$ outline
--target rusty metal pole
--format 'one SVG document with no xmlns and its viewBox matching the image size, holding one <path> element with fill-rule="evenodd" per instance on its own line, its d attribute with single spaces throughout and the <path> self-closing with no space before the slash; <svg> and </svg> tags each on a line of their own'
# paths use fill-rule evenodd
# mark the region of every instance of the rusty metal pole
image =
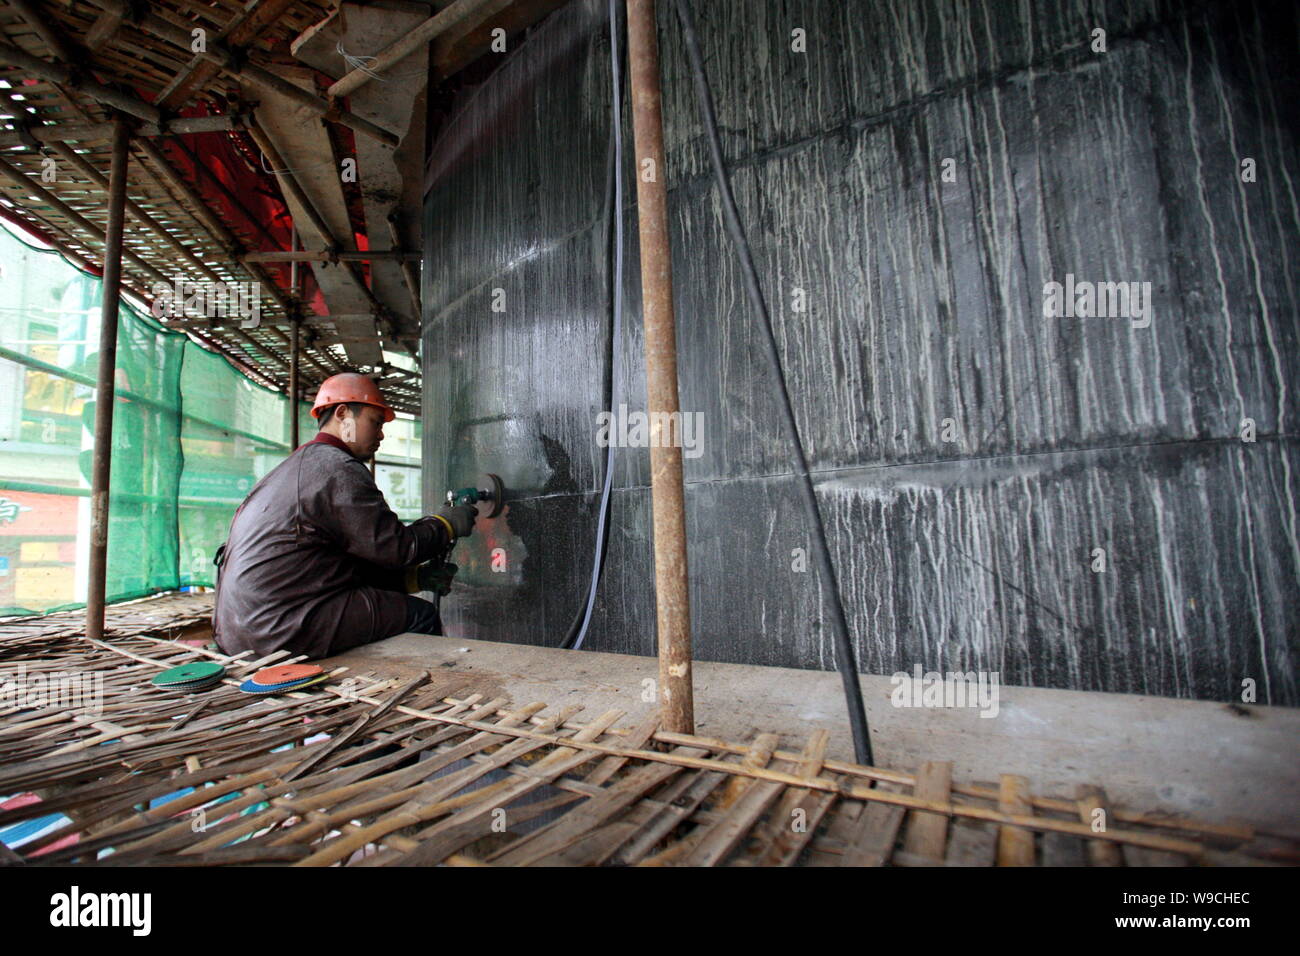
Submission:
<svg viewBox="0 0 1300 956">
<path fill-rule="evenodd" d="M 627 0 L 627 30 L 636 167 L 639 173 L 648 159 L 651 176 L 637 175 L 642 294 L 646 360 L 648 409 L 652 426 L 650 454 L 651 466 L 660 704 L 663 730 L 682 733 L 694 733 L 691 637 L 683 482 L 682 453 L 680 445 L 667 446 L 658 426 L 680 418 L 664 159 L 660 76 L 654 0 Z"/>
<path fill-rule="evenodd" d="M 119 115 L 114 122 L 102 275 L 102 291 L 91 491 L 91 536 L 86 625 L 87 637 L 102 640 L 104 627 L 109 516 L 110 473 L 112 454 L 112 426 L 115 401 L 115 380 L 128 154 L 129 129 Z"/>
</svg>

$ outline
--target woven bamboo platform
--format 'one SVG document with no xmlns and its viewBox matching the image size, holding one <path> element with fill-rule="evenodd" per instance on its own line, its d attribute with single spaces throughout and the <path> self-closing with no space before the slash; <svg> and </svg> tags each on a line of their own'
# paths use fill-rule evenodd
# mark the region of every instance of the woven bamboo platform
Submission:
<svg viewBox="0 0 1300 956">
<path fill-rule="evenodd" d="M 946 762 L 921 762 L 915 774 L 827 759 L 824 730 L 785 750 L 774 732 L 743 743 L 661 732 L 654 719 L 624 727 L 620 710 L 582 716 L 580 706 L 447 696 L 425 676 L 405 680 L 336 671 L 328 684 L 267 698 L 241 694 L 237 684 L 255 669 L 293 657 L 232 658 L 173 639 L 204 626 L 211 596 L 171 596 L 110 608 L 105 642 L 86 640 L 78 613 L 0 623 L 0 675 L 24 666 L 26 678 L 73 673 L 102 680 L 102 698 L 77 705 L 36 708 L 0 704 L 0 796 L 35 792 L 42 800 L 0 812 L 0 828 L 40 815 L 64 813 L 70 821 L 11 852 L 0 845 L 0 865 L 428 865 L 1126 865 L 1243 864 L 1297 861 L 1297 845 L 1252 827 L 1174 819 L 1132 808 L 1108 807 L 1102 786 L 1084 788 L 1075 798 L 1035 795 L 1018 775 L 1003 775 L 997 787 L 954 781 Z M 195 695 L 156 690 L 148 680 L 163 669 L 197 659 L 219 659 L 229 668 L 223 685 Z"/>
</svg>

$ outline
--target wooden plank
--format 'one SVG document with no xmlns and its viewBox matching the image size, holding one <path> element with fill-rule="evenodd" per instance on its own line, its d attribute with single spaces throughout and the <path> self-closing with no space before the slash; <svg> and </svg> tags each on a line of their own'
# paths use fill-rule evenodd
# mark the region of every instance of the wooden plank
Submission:
<svg viewBox="0 0 1300 956">
<path fill-rule="evenodd" d="M 293 5 L 293 0 L 258 0 L 250 13 L 247 5 L 218 36 L 234 52 L 241 52 L 240 48 L 250 46 L 260 33 L 273 23 Z M 160 97 L 159 105 L 166 109 L 178 109 L 196 94 L 218 78 L 222 68 L 201 56 L 194 56 L 189 63 L 179 71 Z"/>
<path fill-rule="evenodd" d="M 642 860 L 639 865 L 648 866 L 673 865 L 692 854 L 716 824 L 701 826 L 680 841 L 652 857 Z M 765 733 L 758 736 L 742 758 L 741 765 L 748 770 L 760 770 L 765 768 L 780 739 L 776 734 Z M 713 808 L 718 811 L 724 811 L 741 799 L 755 781 L 738 775 L 730 780 L 719 795 Z"/>
<path fill-rule="evenodd" d="M 545 862 L 552 865 L 576 865 L 591 866 L 603 864 L 618 852 L 620 863 L 631 864 L 639 862 L 648 851 L 682 821 L 693 816 L 700 804 L 723 782 L 723 775 L 687 770 L 650 796 L 643 799 L 616 821 L 599 828 Z"/>
<path fill-rule="evenodd" d="M 274 805 L 269 809 L 223 825 L 209 826 L 204 832 L 208 838 L 185 849 L 183 853 L 201 852 L 221 846 L 239 837 L 250 834 L 318 806 L 327 806 L 363 792 L 368 798 L 387 793 L 428 776 L 427 762 L 422 761 L 413 766 L 377 776 L 371 775 L 390 765 L 414 757 L 456 735 L 450 728 L 419 742 L 403 753 L 389 755 L 331 772 L 322 767 L 315 775 L 297 780 L 292 785 L 283 783 L 258 792 L 250 803 L 270 802 Z M 505 700 L 498 698 L 473 712 L 482 717 L 490 716 Z M 282 794 L 291 790 L 299 795 L 291 801 L 276 799 Z M 222 808 L 232 812 L 244 808 L 236 805 L 244 801 L 234 801 Z M 304 840 L 308 838 L 304 830 L 295 835 Z M 456 707 L 468 706 L 464 702 Z M 184 841 L 183 832 L 178 835 Z"/>
<path fill-rule="evenodd" d="M 767 767 L 779 742 L 778 734 L 762 733 L 757 736 L 742 758 L 740 765 L 747 770 L 761 770 Z M 730 780 L 718 798 L 715 808 L 720 810 L 728 807 L 747 791 L 753 781 L 742 776 L 738 776 Z"/>
<path fill-rule="evenodd" d="M 86 38 L 86 45 L 93 51 L 97 51 L 106 44 L 121 25 L 123 18 L 120 12 L 101 11 L 88 32 Z"/>
<path fill-rule="evenodd" d="M 626 844 L 615 854 L 615 861 L 627 865 L 636 865 L 643 861 L 655 846 L 691 815 L 727 779 L 725 773 L 692 771 L 690 777 L 678 782 L 685 785 L 683 792 L 671 797 L 666 795 L 637 833 L 628 835 Z"/>
<path fill-rule="evenodd" d="M 1180 854 L 1133 846 L 1125 846 L 1123 850 L 1125 865 L 1131 867 L 1181 867 L 1188 866 L 1189 862 L 1186 857 Z"/>
<path fill-rule="evenodd" d="M 892 858 L 898 835 L 906 811 L 901 807 L 885 804 L 874 803 L 859 807 L 856 819 L 844 812 L 839 816 L 853 825 L 845 842 L 845 850 L 840 860 L 842 866 L 867 867 L 881 867 Z M 899 789 L 896 784 L 878 783 L 878 789 Z M 833 829 L 827 836 L 837 835 L 837 831 Z"/>
<path fill-rule="evenodd" d="M 756 845 L 748 853 L 746 858 L 736 861 L 738 865 L 755 865 L 759 866 L 790 865 L 816 831 L 823 816 L 835 800 L 834 795 L 805 788 L 790 787 L 786 790 L 770 818 L 755 828 L 753 841 Z M 800 777 L 814 780 L 822 771 L 830 736 L 828 731 L 821 729 L 813 733 L 801 754 L 797 771 Z"/>
<path fill-rule="evenodd" d="M 1033 866 L 1035 862 L 1035 844 L 1033 831 L 1018 827 L 1004 825 L 998 828 L 998 866 Z M 999 810 L 1011 814 L 1029 816 L 1033 814 L 1033 807 L 1030 799 L 1027 779 L 1021 775 L 1004 774 L 1000 776 Z"/>
<path fill-rule="evenodd" d="M 502 781 L 475 793 L 482 798 L 456 811 L 453 815 L 415 834 L 421 845 L 403 860 L 404 865 L 430 865 L 441 861 L 483 833 L 484 817 L 532 791 L 549 784 L 562 775 L 594 758 L 594 754 L 573 748 L 565 748 L 562 743 L 534 766 L 519 771 L 523 779 Z M 622 711 L 612 710 L 583 728 L 573 739 L 596 740 L 622 715 Z"/>
<path fill-rule="evenodd" d="M 541 854 L 533 851 L 521 862 L 545 865 L 594 865 L 605 860 L 645 822 L 652 818 L 647 808 L 635 807 L 620 822 L 624 825 L 617 829 L 602 825 L 635 802 L 646 792 L 679 775 L 664 773 L 661 768 L 648 764 L 635 769 L 623 783 L 605 798 L 596 798 L 565 816 L 560 829 L 570 837 L 562 841 L 552 840 L 548 842 L 549 853 Z M 499 861 L 505 865 L 513 865 L 515 857 L 507 856 Z M 589 840 L 598 829 L 601 835 L 595 840 Z"/>
<path fill-rule="evenodd" d="M 488 760 L 408 789 L 371 797 L 368 793 L 360 804 L 344 805 L 320 816 L 304 827 L 297 828 L 276 842 L 293 842 L 308 834 L 325 833 L 335 826 L 352 818 L 396 807 L 369 827 L 357 832 L 365 838 L 349 848 L 342 847 L 345 840 L 335 840 L 320 851 L 317 862 L 307 861 L 307 865 L 322 865 L 343 859 L 375 838 L 446 813 L 470 801 L 466 798 L 456 802 L 451 796 L 495 769 L 535 750 L 549 745 L 552 741 L 524 738 L 501 744 L 500 735 L 484 732 L 431 760 L 424 761 L 410 770 L 422 770 L 421 779 L 428 777 L 439 769 L 466 758 L 472 753 L 492 747 L 497 748 Z M 549 734 L 582 708 L 571 705 L 550 718 L 541 728 Z M 506 716 L 500 723 L 503 727 L 525 721 L 530 714 L 545 707 L 537 703 Z"/>
<path fill-rule="evenodd" d="M 941 865 L 944 859 L 949 815 L 930 811 L 914 810 L 909 815 L 904 841 L 904 851 L 917 857 L 931 861 L 935 865 Z M 914 796 L 933 801 L 947 803 L 950 797 L 952 761 L 928 761 L 923 763 L 916 776 Z"/>
<path fill-rule="evenodd" d="M 1072 835 L 1053 832 L 1042 833 L 1041 842 L 1042 865 L 1046 867 L 1081 867 L 1087 865 L 1087 857 L 1083 840 Z"/>
<path fill-rule="evenodd" d="M 430 679 L 430 674 L 426 671 L 397 689 L 384 703 L 364 714 L 351 726 L 334 739 L 325 747 L 282 777 L 285 783 L 305 775 L 322 761 L 350 743 L 353 739 L 404 700 Z"/>
<path fill-rule="evenodd" d="M 524 838 L 494 861 L 502 865 L 528 865 L 547 862 L 546 858 L 565 849 L 633 804 L 649 791 L 681 772 L 679 767 L 675 772 L 666 772 L 666 765 L 643 764 L 634 768 L 618 783 L 572 810 L 553 826 Z M 658 723 L 656 714 L 655 729 Z"/>
<path fill-rule="evenodd" d="M 708 829 L 682 863 L 691 866 L 714 866 L 723 862 L 726 858 L 749 833 L 750 829 L 775 801 L 782 795 L 783 785 L 775 783 L 760 783 L 752 785 L 745 794 L 723 818 Z"/>
<path fill-rule="evenodd" d="M 1092 828 L 1108 828 L 1110 824 L 1110 811 L 1105 791 L 1100 787 L 1092 785 L 1081 785 L 1078 790 L 1077 806 L 1081 822 Z M 1102 840 L 1087 840 L 1087 852 L 1089 864 L 1095 866 L 1119 866 L 1124 864 L 1120 848 L 1116 844 Z"/>
<path fill-rule="evenodd" d="M 429 840 L 469 818 L 456 811 L 465 810 L 474 816 L 484 814 L 542 783 L 547 772 L 562 773 L 594 758 L 594 753 L 562 747 L 563 739 L 539 740 L 524 738 L 499 747 L 485 763 L 474 765 L 424 785 L 400 807 L 374 823 L 326 843 L 313 856 L 295 865 L 318 866 L 339 862 L 367 844 L 396 830 L 450 814 L 449 818 L 421 833 L 422 847 L 407 856 L 409 864 L 417 866 Z M 521 784 L 507 780 L 461 794 L 457 793 L 493 770 L 539 748 L 558 744 L 554 751 L 530 769 L 538 778 Z M 608 711 L 574 735 L 574 740 L 594 740 L 622 715 L 621 711 Z M 577 708 L 571 708 L 552 718 L 544 727 L 546 733 L 553 733 Z"/>
<path fill-rule="evenodd" d="M 996 828 L 985 821 L 974 821 L 954 818 L 950 829 L 945 865 L 961 867 L 989 867 L 994 865 L 996 857 L 997 835 Z"/>
</svg>

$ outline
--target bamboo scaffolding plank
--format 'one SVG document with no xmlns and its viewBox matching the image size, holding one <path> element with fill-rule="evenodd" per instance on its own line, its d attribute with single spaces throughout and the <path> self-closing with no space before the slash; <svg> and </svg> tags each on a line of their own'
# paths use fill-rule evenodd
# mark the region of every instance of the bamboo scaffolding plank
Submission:
<svg viewBox="0 0 1300 956">
<path fill-rule="evenodd" d="M 1110 815 L 1104 790 L 1099 787 L 1091 785 L 1082 785 L 1079 789 L 1077 810 L 1080 820 L 1091 827 L 1099 825 L 1106 826 Z M 1119 866 L 1124 864 L 1120 848 L 1114 844 L 1103 841 L 1087 841 L 1087 850 L 1090 866 Z"/>
<path fill-rule="evenodd" d="M 364 714 L 349 728 L 330 742 L 327 747 L 292 770 L 284 779 L 286 783 L 305 774 L 324 759 L 346 745 L 365 729 L 403 700 L 408 697 L 429 680 L 429 674 L 425 672 L 397 690 L 380 706 Z"/>
<path fill-rule="evenodd" d="M 938 813 L 914 810 L 908 817 L 903 849 L 907 853 L 934 864 L 941 864 L 944 858 L 949 818 Z M 952 761 L 927 761 L 920 766 L 914 793 L 916 797 L 937 802 L 947 802 L 950 794 Z"/>
<path fill-rule="evenodd" d="M 345 858 L 377 837 L 441 816 L 503 787 L 492 785 L 457 798 L 453 794 L 479 779 L 495 768 L 542 746 L 532 741 L 517 740 L 500 746 L 486 765 L 472 766 L 409 790 L 387 795 L 352 811 L 352 816 L 398 805 L 396 810 L 354 834 L 332 841 L 301 865 L 327 865 Z M 326 816 L 311 825 L 327 830 L 340 815 L 336 814 Z M 551 719 L 557 729 L 569 713 L 577 712 L 575 708 L 562 711 Z M 475 741 L 474 749 L 483 749 L 496 744 L 490 739 Z M 542 704 L 530 705 L 535 710 L 543 708 Z"/>
<path fill-rule="evenodd" d="M 252 701 L 238 691 L 239 676 L 272 661 L 229 656 L 169 640 L 205 620 L 206 602 L 167 598 L 109 609 L 103 641 L 86 641 L 76 621 L 29 619 L 0 625 L 0 661 L 50 679 L 69 668 L 95 676 L 104 696 L 93 710 L 79 699 L 54 710 L 11 708 L 0 711 L 0 793 L 40 788 L 46 801 L 0 812 L 0 825 L 62 811 L 72 821 L 0 861 L 40 865 L 226 865 L 240 862 L 306 865 L 506 865 L 693 864 L 986 865 L 996 860 L 1003 833 L 1012 843 L 1001 855 L 1043 865 L 1075 865 L 1084 859 L 1134 865 L 1258 861 L 1297 855 L 1294 840 L 1257 841 L 1254 828 L 1107 807 L 1100 788 L 1085 788 L 1075 801 L 1032 794 L 1023 780 L 1004 774 L 997 789 L 952 781 L 950 767 L 925 763 L 916 775 L 827 759 L 825 734 L 814 735 L 799 754 L 778 749 L 776 734 L 762 734 L 749 744 L 662 731 L 651 718 L 632 728 L 617 727 L 618 711 L 581 723 L 578 705 L 547 715 L 543 702 L 508 711 L 506 699 L 484 702 L 478 693 L 459 697 L 417 681 L 364 674 L 308 691 Z M 152 689 L 149 676 L 182 661 L 223 661 L 232 676 L 198 698 Z M 1166 835 L 1170 829 L 1242 846 L 1235 852 L 1209 851 L 1194 839 Z M 1106 810 L 1105 826 L 1094 829 L 1093 810 Z M 55 851 L 48 847 L 73 835 L 79 842 Z"/>
<path fill-rule="evenodd" d="M 481 798 L 467 806 L 456 810 L 450 817 L 416 834 L 421 845 L 406 856 L 407 865 L 429 865 L 440 861 L 472 840 L 481 823 L 481 818 L 499 808 L 504 809 L 518 798 L 550 783 L 560 776 L 595 758 L 593 754 L 568 747 L 562 743 L 534 766 L 521 772 L 527 779 L 511 781 L 505 780 L 476 792 Z M 624 714 L 621 710 L 610 710 L 575 735 L 574 740 L 593 740 L 598 738 Z"/>
<path fill-rule="evenodd" d="M 697 771 L 680 781 L 683 792 L 664 797 L 659 807 L 649 814 L 640 832 L 626 840 L 626 845 L 614 855 L 617 861 L 626 865 L 639 864 L 661 840 L 665 839 L 673 830 L 692 815 L 728 778 L 722 773 Z"/>
<path fill-rule="evenodd" d="M 953 820 L 950 828 L 945 862 L 947 866 L 970 867 L 986 867 L 995 865 L 997 850 L 997 828 L 983 821 L 975 821 L 958 818 Z"/>
<path fill-rule="evenodd" d="M 806 788 L 789 788 L 783 796 L 780 805 L 774 810 L 770 820 L 756 830 L 754 836 L 758 845 L 748 858 L 737 861 L 739 865 L 790 866 L 816 831 L 821 819 L 836 799 L 834 795 L 810 790 Z M 803 751 L 797 772 L 801 778 L 815 779 L 822 771 L 830 736 L 827 730 L 818 730 L 813 733 Z"/>
<path fill-rule="evenodd" d="M 843 865 L 869 867 L 883 866 L 892 856 L 897 838 L 905 813 L 901 807 L 873 803 L 862 809 L 854 837 L 847 847 L 843 856 Z M 897 785 L 881 783 L 879 788 L 896 787 Z"/>
<path fill-rule="evenodd" d="M 1033 866 L 1035 862 L 1034 832 L 1020 828 L 1003 826 L 999 828 L 997 861 L 999 866 Z M 1033 811 L 1032 805 L 1028 798 L 1028 781 L 1021 775 L 1003 774 L 1000 779 L 1000 790 L 999 809 L 1005 813 L 1019 815 L 1031 815 Z"/>
<path fill-rule="evenodd" d="M 539 862 L 548 856 L 563 849 L 625 809 L 646 793 L 682 771 L 670 765 L 643 764 L 633 769 L 615 785 L 603 791 L 600 796 L 591 798 L 545 831 L 533 834 L 518 841 L 510 851 L 496 861 L 503 865 L 527 865 Z M 652 736 L 659 723 L 658 714 L 653 714 L 643 725 L 639 734 L 626 740 L 632 749 L 639 748 Z"/>
<path fill-rule="evenodd" d="M 233 825 L 223 829 L 220 824 L 205 830 L 206 839 L 181 851 L 185 853 L 202 852 L 219 847 L 237 838 L 271 828 L 282 822 L 319 806 L 325 806 L 354 794 L 365 793 L 372 794 L 385 788 L 387 783 L 404 770 L 372 777 L 371 773 L 414 757 L 433 746 L 435 742 L 425 741 L 402 753 L 387 755 L 334 773 L 324 770 L 315 775 L 292 782 L 281 781 L 262 790 L 257 799 L 245 797 L 242 802 L 249 807 L 263 801 L 272 805 L 267 811 L 239 821 L 230 821 Z M 300 795 L 290 800 L 280 799 L 282 794 L 293 791 Z M 496 708 L 490 707 L 482 710 L 488 714 Z"/>
<path fill-rule="evenodd" d="M 690 859 L 700 848 L 710 836 L 716 834 L 719 820 L 697 828 L 679 842 L 650 858 L 644 860 L 638 865 L 649 866 L 675 865 L 679 862 Z M 778 735 L 768 733 L 759 735 L 743 758 L 740 765 L 750 770 L 762 770 L 766 767 L 779 741 Z M 752 781 L 737 777 L 729 780 L 715 802 L 715 810 L 726 810 L 742 798 L 756 784 Z M 716 838 L 709 848 L 710 853 L 719 844 Z"/>
<path fill-rule="evenodd" d="M 770 781 L 752 782 L 736 800 L 729 813 L 721 820 L 711 826 L 692 851 L 684 860 L 684 865 L 701 866 L 713 866 L 722 862 L 749 832 L 751 828 L 784 791 L 784 784 Z"/>
<path fill-rule="evenodd" d="M 1041 835 L 1040 866 L 1051 867 L 1080 867 L 1088 864 L 1083 841 L 1076 837 L 1061 833 L 1048 832 Z"/>
<path fill-rule="evenodd" d="M 1045 818 L 1015 817 L 985 808 L 942 800 L 930 800 L 912 795 L 870 788 L 844 780 L 829 780 L 823 777 L 810 781 L 801 781 L 796 775 L 766 768 L 753 768 L 712 759 L 694 758 L 676 754 L 641 750 L 630 755 L 640 759 L 656 760 L 701 769 L 716 769 L 731 775 L 774 780 L 837 793 L 857 799 L 886 802 L 911 809 L 928 809 L 938 814 L 959 815 L 1028 827 L 1039 830 L 1054 830 L 1114 841 L 1197 855 L 1202 847 L 1194 842 L 1135 831 L 1111 830 L 1102 834 L 1088 834 L 1080 824 Z M 581 742 L 574 745 L 584 749 L 611 754 L 618 753 L 614 745 L 589 742 Z M 522 738 L 530 737 L 544 740 L 546 736 L 521 728 L 516 728 L 507 732 Z M 435 720 L 439 717 L 399 707 L 401 711 Z M 350 698 L 379 703 L 362 695 L 348 694 Z M 330 693 L 342 693 L 336 688 L 327 688 Z"/>
<path fill-rule="evenodd" d="M 1113 807 L 1109 817 L 1119 822 L 1219 836 L 1232 840 L 1250 841 L 1256 837 L 1257 829 L 1249 824 L 1213 822 L 1179 818 L 1162 813 Z M 868 767 L 828 757 L 825 766 L 826 771 L 847 776 L 900 784 L 909 787 L 915 787 L 915 776 L 909 773 L 882 768 Z M 711 751 L 739 754 L 746 752 L 745 745 L 697 735 L 661 731 L 653 738 L 658 742 L 671 745 L 701 746 Z M 1073 815 L 1077 810 L 1074 800 L 1034 795 L 1031 802 L 1035 808 Z M 997 789 L 976 784 L 953 783 L 952 793 L 980 798 L 996 804 L 1000 793 Z M 795 761 L 800 758 L 798 753 L 777 750 L 772 757 L 778 760 Z"/>
<path fill-rule="evenodd" d="M 683 820 L 700 801 L 696 801 L 689 809 L 684 805 L 689 799 L 688 792 L 701 775 L 688 771 L 679 771 L 653 799 L 643 799 L 615 821 L 590 830 L 558 852 L 537 861 L 539 865 L 574 865 L 593 866 L 605 863 L 622 847 L 639 834 L 655 841 L 648 828 L 657 816 L 676 813 Z M 712 777 L 715 786 L 722 781 L 721 775 L 707 775 Z M 488 862 L 500 863 L 499 855 L 488 856 Z"/>
</svg>

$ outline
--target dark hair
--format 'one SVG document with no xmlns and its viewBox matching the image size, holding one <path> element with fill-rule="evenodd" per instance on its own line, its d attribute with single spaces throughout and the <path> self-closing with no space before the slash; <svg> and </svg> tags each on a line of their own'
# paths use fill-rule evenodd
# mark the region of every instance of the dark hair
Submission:
<svg viewBox="0 0 1300 956">
<path fill-rule="evenodd" d="M 318 419 L 318 430 L 323 429 L 326 425 L 334 416 L 336 411 L 343 403 L 327 406 L 321 410 Z M 346 404 L 350 409 L 354 418 L 359 416 L 361 409 L 365 407 L 365 403 L 355 402 Z"/>
</svg>

